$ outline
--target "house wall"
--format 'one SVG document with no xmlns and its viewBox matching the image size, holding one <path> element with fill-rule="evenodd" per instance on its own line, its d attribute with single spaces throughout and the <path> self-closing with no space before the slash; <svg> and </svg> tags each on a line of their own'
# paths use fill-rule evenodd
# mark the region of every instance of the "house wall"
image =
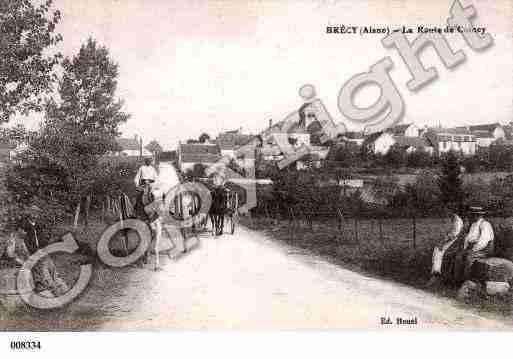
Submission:
<svg viewBox="0 0 513 359">
<path fill-rule="evenodd" d="M 444 141 L 440 141 L 438 147 L 439 153 L 443 153 L 451 151 L 460 152 L 460 151 L 465 155 L 472 155 L 476 153 L 477 142 L 470 141 L 466 142 Z"/>
<path fill-rule="evenodd" d="M 382 155 L 386 154 L 396 141 L 394 140 L 392 135 L 388 133 L 383 133 L 382 135 L 377 138 L 374 142 L 373 147 L 373 152 L 376 154 L 382 154 Z"/>
<path fill-rule="evenodd" d="M 506 136 L 504 129 L 502 127 L 498 127 L 493 131 L 493 135 L 495 139 L 503 138 L 507 137 Z"/>
<path fill-rule="evenodd" d="M 228 156 L 230 158 L 235 158 L 236 156 L 236 151 L 233 149 L 221 149 L 220 152 L 222 157 Z"/>
<path fill-rule="evenodd" d="M 138 156 L 140 155 L 140 151 L 138 150 L 122 150 L 121 152 L 120 150 L 120 155 L 127 156 Z"/>
<path fill-rule="evenodd" d="M 290 136 L 288 137 L 293 138 L 297 140 L 296 146 L 298 147 L 304 144 L 308 146 L 310 145 L 310 134 L 308 133 L 302 134 L 304 133 L 292 133 L 288 135 Z"/>
<path fill-rule="evenodd" d="M 420 133 L 421 130 L 414 124 L 408 126 L 404 134 L 405 137 L 419 137 Z"/>
<path fill-rule="evenodd" d="M 489 147 L 494 141 L 495 143 L 496 138 L 478 138 L 476 139 L 478 147 Z"/>
</svg>

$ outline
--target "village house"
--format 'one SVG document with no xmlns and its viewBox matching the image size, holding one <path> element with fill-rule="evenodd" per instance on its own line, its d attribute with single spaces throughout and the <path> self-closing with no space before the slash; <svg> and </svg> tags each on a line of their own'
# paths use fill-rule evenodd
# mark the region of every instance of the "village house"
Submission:
<svg viewBox="0 0 513 359">
<path fill-rule="evenodd" d="M 394 145 L 397 145 L 404 149 L 407 153 L 411 153 L 417 151 L 424 151 L 430 154 L 434 154 L 434 148 L 428 140 L 424 137 L 412 137 L 394 136 Z"/>
<path fill-rule="evenodd" d="M 504 127 L 498 123 L 492 123 L 494 124 L 489 124 L 469 126 L 469 131 L 475 136 L 478 147 L 489 147 L 493 143 L 497 141 L 506 139 L 506 135 Z"/>
<path fill-rule="evenodd" d="M 455 128 L 439 128 L 429 129 L 425 136 L 431 144 L 437 154 L 448 153 L 446 152 L 452 151 L 460 153 L 466 156 L 475 155 L 477 148 L 477 142 L 475 137 L 468 129 L 460 127 Z"/>
<path fill-rule="evenodd" d="M 348 142 L 353 143 L 359 146 L 362 146 L 365 140 L 365 137 L 362 132 L 357 132 L 349 131 L 347 132 L 346 132 L 342 135 L 340 137 L 342 140 Z"/>
<path fill-rule="evenodd" d="M 391 147 L 397 144 L 403 148 L 409 153 L 419 150 L 423 150 L 429 153 L 434 153 L 434 146 L 423 136 L 412 136 L 410 135 L 422 133 L 418 130 L 417 132 L 411 124 L 407 127 L 401 125 L 401 131 L 395 130 L 396 136 L 393 131 L 388 131 L 372 134 L 367 137 L 364 142 L 364 146 L 366 146 L 375 154 L 379 154 L 383 155 L 387 154 Z M 408 136 L 404 136 L 405 132 Z"/>
<path fill-rule="evenodd" d="M 217 144 L 209 143 L 194 143 L 186 144 L 180 143 L 177 150 L 178 158 L 178 168 L 184 173 L 188 170 L 193 168 L 197 163 L 207 167 L 217 162 L 222 157 L 220 149 Z"/>
<path fill-rule="evenodd" d="M 242 132 L 239 128 L 238 130 L 228 131 L 219 134 L 214 142 L 219 146 L 220 150 L 221 156 L 228 156 L 235 159 L 236 153 L 236 149 L 249 143 L 253 137 L 252 135 L 244 134 Z"/>
<path fill-rule="evenodd" d="M 320 168 L 322 165 L 322 161 L 325 160 L 328 155 L 330 148 L 326 146 L 311 145 L 309 148 L 309 153 L 305 156 L 297 161 L 296 166 L 297 169 L 305 169 L 308 164 L 312 164 L 316 168 Z"/>
<path fill-rule="evenodd" d="M 262 155 L 262 160 L 267 161 L 279 161 L 283 159 L 284 157 L 282 150 L 276 145 L 275 145 L 268 143 L 264 144 L 260 151 L 261 157 Z"/>
<path fill-rule="evenodd" d="M 397 137 L 417 138 L 421 136 L 423 131 L 424 130 L 420 128 L 416 125 L 412 123 L 407 123 L 409 124 L 403 124 L 392 127 L 386 130 L 392 134 Z"/>
<path fill-rule="evenodd" d="M 145 157 L 150 156 L 153 154 L 143 147 L 143 140 L 136 135 L 135 134 L 134 138 L 118 138 L 117 141 L 120 149 L 111 155 L 117 156 L 130 157 Z"/>
<path fill-rule="evenodd" d="M 295 147 L 298 148 L 302 146 L 302 145 L 309 146 L 310 146 L 310 139 L 311 135 L 304 126 L 298 124 L 293 125 L 288 131 L 288 138 L 294 143 L 290 143 Z"/>
<path fill-rule="evenodd" d="M 364 143 L 363 141 L 363 146 L 367 147 L 372 153 L 377 154 L 385 155 L 393 145 L 395 142 L 393 134 L 390 132 L 378 132 L 370 135 L 366 137 Z"/>
</svg>

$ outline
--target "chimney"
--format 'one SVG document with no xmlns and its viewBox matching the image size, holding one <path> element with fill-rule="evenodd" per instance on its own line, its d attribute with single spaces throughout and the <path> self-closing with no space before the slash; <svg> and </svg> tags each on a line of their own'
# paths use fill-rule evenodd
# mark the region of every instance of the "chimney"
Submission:
<svg viewBox="0 0 513 359">
<path fill-rule="evenodd" d="M 269 128 L 271 128 L 273 124 L 273 120 L 271 119 L 269 119 Z"/>
</svg>

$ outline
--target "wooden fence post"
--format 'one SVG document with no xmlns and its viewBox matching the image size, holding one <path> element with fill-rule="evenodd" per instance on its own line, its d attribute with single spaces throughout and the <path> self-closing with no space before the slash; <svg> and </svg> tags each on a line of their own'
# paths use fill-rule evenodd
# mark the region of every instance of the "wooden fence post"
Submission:
<svg viewBox="0 0 513 359">
<path fill-rule="evenodd" d="M 267 220 L 266 222 L 268 223 L 270 219 L 270 216 L 267 204 L 264 208 L 265 208 L 265 212 Z"/>
<path fill-rule="evenodd" d="M 290 219 L 289 222 L 289 229 L 292 233 L 291 232 L 293 241 L 294 240 L 295 234 L 295 219 L 294 212 L 292 207 L 290 207 L 289 210 Z"/>
<path fill-rule="evenodd" d="M 380 239 L 382 243 L 383 244 L 384 244 L 383 229 L 383 223 L 382 218 L 379 218 L 379 225 Z"/>
<path fill-rule="evenodd" d="M 355 241 L 358 242 L 359 242 L 358 229 L 358 219 L 356 216 L 354 219 L 355 236 Z"/>
<path fill-rule="evenodd" d="M 413 248 L 415 251 L 416 247 L 416 220 L 415 215 L 412 220 L 413 222 Z"/>
<path fill-rule="evenodd" d="M 339 233 L 343 231 L 343 216 L 340 210 L 341 209 L 337 209 L 338 226 Z"/>
<path fill-rule="evenodd" d="M 104 200 L 100 201 L 102 202 L 101 215 L 101 222 L 102 224 L 105 223 L 105 202 Z"/>
</svg>

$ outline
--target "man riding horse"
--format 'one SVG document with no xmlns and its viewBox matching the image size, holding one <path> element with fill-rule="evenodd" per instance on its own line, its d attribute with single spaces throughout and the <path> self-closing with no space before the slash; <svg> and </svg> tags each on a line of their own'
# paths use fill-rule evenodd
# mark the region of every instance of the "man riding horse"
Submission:
<svg viewBox="0 0 513 359">
<path fill-rule="evenodd" d="M 165 195 L 174 187 L 180 184 L 180 179 L 173 165 L 161 163 L 158 174 L 151 164 L 151 159 L 145 159 L 145 165 L 140 168 L 134 180 L 138 188 L 138 194 L 135 209 L 137 217 L 144 220 L 149 224 L 153 231 L 155 243 L 156 259 L 156 270 L 159 266 L 159 256 L 158 252 L 160 240 L 162 237 L 162 232 L 168 224 L 163 222 L 162 211 L 166 210 L 165 205 Z M 185 245 L 181 239 L 175 242 L 181 252 L 185 251 Z"/>
<path fill-rule="evenodd" d="M 145 206 L 153 202 L 154 198 L 151 188 L 151 186 L 156 180 L 158 176 L 157 172 L 153 166 L 151 158 L 145 158 L 144 165 L 140 167 L 134 179 L 137 191 L 137 195 L 135 208 L 136 216 L 144 220 L 148 220 L 150 219 L 144 209 Z"/>
</svg>

